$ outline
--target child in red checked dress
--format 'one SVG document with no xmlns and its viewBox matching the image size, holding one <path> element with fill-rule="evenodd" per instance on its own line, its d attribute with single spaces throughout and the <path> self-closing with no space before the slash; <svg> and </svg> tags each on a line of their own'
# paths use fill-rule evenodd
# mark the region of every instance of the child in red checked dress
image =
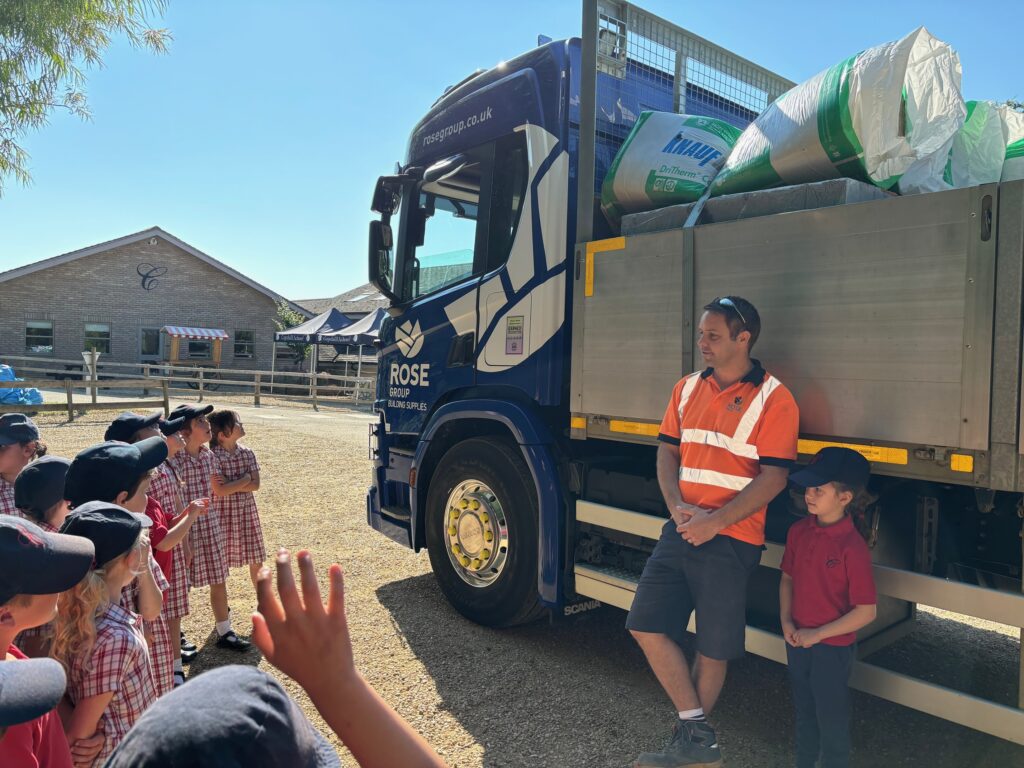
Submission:
<svg viewBox="0 0 1024 768">
<path fill-rule="evenodd" d="M 21 470 L 35 459 L 46 454 L 46 445 L 40 441 L 38 428 L 32 420 L 23 414 L 0 414 L 0 514 L 7 514 L 25 517 L 18 511 L 15 500 L 14 483 Z"/>
<path fill-rule="evenodd" d="M 247 651 L 251 643 L 239 637 L 232 629 L 226 585 L 228 570 L 225 547 L 226 541 L 217 508 L 212 505 L 209 512 L 195 521 L 190 533 L 193 556 L 189 572 L 189 588 L 208 586 L 218 639 L 216 643 L 217 647 L 239 651 Z M 184 485 L 184 497 L 190 499 L 210 498 L 231 490 L 222 483 L 219 462 L 207 445 L 212 436 L 208 416 L 214 407 L 180 405 L 170 415 L 169 420 L 185 419 L 180 433 L 185 440 L 185 446 L 168 463 Z"/>
<path fill-rule="evenodd" d="M 211 412 L 210 419 L 212 433 L 211 446 L 220 466 L 223 492 L 214 498 L 214 508 L 219 511 L 221 523 L 226 539 L 226 554 L 229 568 L 248 566 L 254 585 L 266 556 L 262 529 L 253 492 L 260 488 L 259 466 L 253 451 L 238 442 L 246 433 L 238 413 L 228 410 Z"/>
<path fill-rule="evenodd" d="M 100 766 L 125 736 L 135 722 L 157 697 L 147 642 L 143 634 L 141 617 L 120 605 L 121 590 L 148 568 L 149 544 L 144 529 L 152 523 L 146 516 L 132 513 L 112 503 L 92 501 L 77 507 L 66 517 L 61 533 L 88 538 L 95 545 L 95 566 L 76 586 L 60 595 L 53 639 L 52 656 L 62 663 L 67 673 L 69 698 L 75 709 L 64 725 L 69 743 L 103 730 L 107 741 L 91 765 Z"/>
</svg>

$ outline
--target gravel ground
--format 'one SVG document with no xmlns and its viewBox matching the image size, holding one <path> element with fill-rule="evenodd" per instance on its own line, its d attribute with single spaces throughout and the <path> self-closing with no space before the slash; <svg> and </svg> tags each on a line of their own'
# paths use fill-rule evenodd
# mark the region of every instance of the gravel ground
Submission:
<svg viewBox="0 0 1024 768">
<path fill-rule="evenodd" d="M 607 607 L 563 621 L 494 632 L 466 622 L 449 607 L 436 588 L 425 553 L 415 554 L 367 528 L 364 495 L 369 478 L 366 454 L 367 413 L 348 409 L 256 408 L 237 405 L 262 468 L 262 487 L 258 497 L 268 547 L 309 548 L 322 575 L 333 561 L 345 565 L 349 621 L 359 669 L 384 697 L 432 743 L 453 768 L 543 766 L 603 768 L 628 765 L 638 752 L 660 746 L 672 725 L 672 709 L 623 627 L 624 613 Z M 872 657 L 873 663 L 1011 703 L 1015 700 L 1020 637 L 1013 629 L 922 608 L 918 631 Z M 854 693 L 854 766 L 926 766 L 930 768 L 1024 765 L 1023 748 L 861 693 Z M 727 766 L 791 766 L 793 721 L 784 667 L 750 655 L 733 665 L 714 719 Z M 214 648 L 207 590 L 193 591 L 193 615 L 184 622 L 188 636 L 204 648 L 188 675 L 226 663 L 250 663 L 277 675 L 318 727 L 328 731 L 301 690 L 268 666 L 255 649 L 243 655 Z M 70 456 L 99 439 L 113 413 L 96 410 L 68 425 L 54 413 L 37 418 L 53 454 Z M 247 635 L 256 600 L 246 571 L 238 568 L 228 582 L 237 630 Z M 329 735 L 349 765 L 354 764 L 333 735 Z"/>
</svg>

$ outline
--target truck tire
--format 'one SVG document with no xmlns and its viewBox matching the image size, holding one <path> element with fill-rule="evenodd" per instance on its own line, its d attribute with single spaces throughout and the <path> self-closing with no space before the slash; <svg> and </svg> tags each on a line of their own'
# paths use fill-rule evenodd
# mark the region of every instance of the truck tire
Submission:
<svg viewBox="0 0 1024 768">
<path fill-rule="evenodd" d="M 538 597 L 538 503 L 533 480 L 518 448 L 500 440 L 481 438 L 455 444 L 442 458 L 430 482 L 425 509 L 427 546 L 434 574 L 445 597 L 466 618 L 485 626 L 503 627 L 526 623 L 539 618 L 544 612 Z"/>
</svg>

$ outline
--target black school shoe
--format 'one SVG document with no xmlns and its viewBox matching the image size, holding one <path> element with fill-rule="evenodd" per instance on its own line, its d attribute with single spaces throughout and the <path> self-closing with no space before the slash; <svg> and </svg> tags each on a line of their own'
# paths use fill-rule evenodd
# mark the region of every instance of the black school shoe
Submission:
<svg viewBox="0 0 1024 768">
<path fill-rule="evenodd" d="M 184 632 L 180 632 L 180 647 L 182 651 L 194 652 L 198 650 L 196 645 L 185 638 Z"/>
<path fill-rule="evenodd" d="M 721 756 L 715 733 L 706 721 L 678 721 L 674 728 L 672 737 L 668 745 L 661 753 L 642 753 L 633 764 L 634 768 L 716 768 L 721 765 Z"/>
<path fill-rule="evenodd" d="M 220 636 L 216 642 L 216 647 L 229 649 L 241 652 L 247 651 L 251 646 L 250 642 L 237 636 L 233 630 L 229 630 L 228 632 Z"/>
<path fill-rule="evenodd" d="M 180 653 L 180 657 L 183 664 L 189 664 L 194 661 L 198 654 L 198 650 L 189 651 L 181 650 Z"/>
</svg>

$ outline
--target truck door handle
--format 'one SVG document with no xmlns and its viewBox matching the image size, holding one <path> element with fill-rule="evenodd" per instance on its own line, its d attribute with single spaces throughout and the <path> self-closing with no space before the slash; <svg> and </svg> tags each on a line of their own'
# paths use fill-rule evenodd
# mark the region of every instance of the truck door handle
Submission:
<svg viewBox="0 0 1024 768">
<path fill-rule="evenodd" d="M 447 367 L 458 367 L 474 364 L 475 331 L 454 337 L 452 340 L 447 360 Z"/>
</svg>

